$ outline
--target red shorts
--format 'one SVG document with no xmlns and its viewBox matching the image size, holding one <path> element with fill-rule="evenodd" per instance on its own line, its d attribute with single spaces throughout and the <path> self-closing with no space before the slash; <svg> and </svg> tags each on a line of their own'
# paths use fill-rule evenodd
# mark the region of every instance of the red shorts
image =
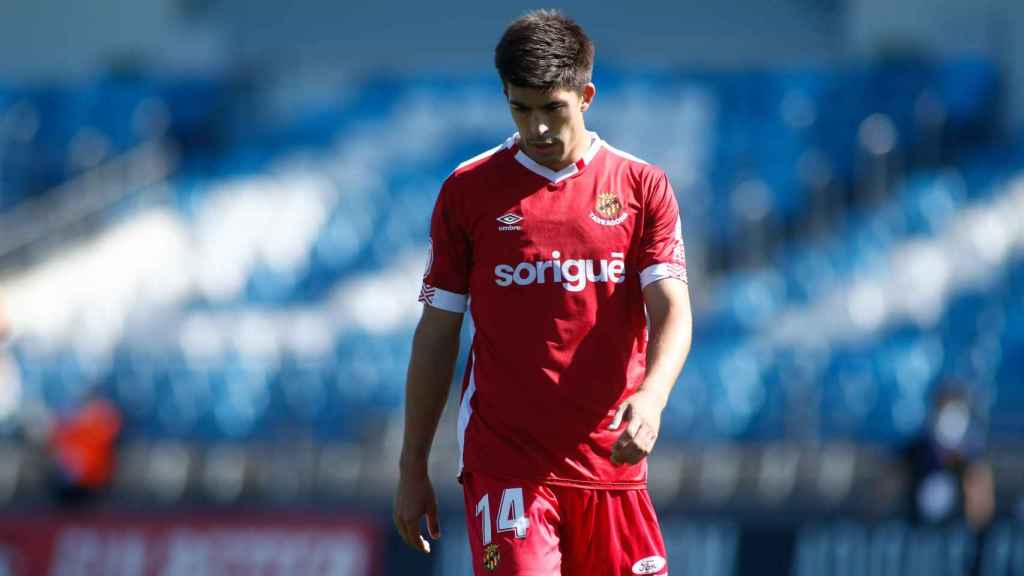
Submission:
<svg viewBox="0 0 1024 576">
<path fill-rule="evenodd" d="M 664 544 L 652 504 L 646 490 L 612 490 L 554 486 L 516 481 L 507 481 L 465 472 L 462 479 L 467 515 L 468 532 L 475 575 L 480 576 L 602 576 L 667 575 L 668 571 Z"/>
</svg>

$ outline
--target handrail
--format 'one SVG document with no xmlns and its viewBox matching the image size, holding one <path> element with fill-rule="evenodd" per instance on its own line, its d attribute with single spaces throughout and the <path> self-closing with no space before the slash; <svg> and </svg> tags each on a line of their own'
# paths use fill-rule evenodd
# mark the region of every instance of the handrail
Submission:
<svg viewBox="0 0 1024 576">
<path fill-rule="evenodd" d="M 0 270 L 8 266 L 20 253 L 34 245 L 51 237 L 56 232 L 70 228 L 135 194 L 150 190 L 173 173 L 178 157 L 176 146 L 168 140 L 149 140 L 73 178 L 45 193 L 41 197 L 24 201 L 7 212 L 0 213 Z"/>
</svg>

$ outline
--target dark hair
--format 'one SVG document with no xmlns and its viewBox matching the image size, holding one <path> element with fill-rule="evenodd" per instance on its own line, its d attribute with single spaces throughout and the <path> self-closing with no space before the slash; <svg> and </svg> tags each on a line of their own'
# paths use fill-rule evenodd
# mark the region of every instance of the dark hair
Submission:
<svg viewBox="0 0 1024 576">
<path fill-rule="evenodd" d="M 573 20 L 554 10 L 535 10 L 512 22 L 505 31 L 495 50 L 495 65 L 503 83 L 548 91 L 556 89 L 570 89 L 579 92 L 591 79 L 594 56 L 594 46 L 582 28 Z"/>
</svg>

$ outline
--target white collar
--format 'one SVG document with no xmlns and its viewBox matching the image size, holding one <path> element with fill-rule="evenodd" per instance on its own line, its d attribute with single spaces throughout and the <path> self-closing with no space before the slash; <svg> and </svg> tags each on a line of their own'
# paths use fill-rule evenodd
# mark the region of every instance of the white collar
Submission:
<svg viewBox="0 0 1024 576">
<path fill-rule="evenodd" d="M 579 160 L 557 172 L 539 164 L 531 158 L 520 148 L 514 158 L 526 168 L 555 184 L 575 175 L 590 163 L 601 149 L 603 142 L 595 132 L 586 133 L 591 137 L 591 143 L 589 148 Z M 519 137 L 518 131 L 505 143 L 509 146 L 513 143 L 518 143 Z"/>
</svg>

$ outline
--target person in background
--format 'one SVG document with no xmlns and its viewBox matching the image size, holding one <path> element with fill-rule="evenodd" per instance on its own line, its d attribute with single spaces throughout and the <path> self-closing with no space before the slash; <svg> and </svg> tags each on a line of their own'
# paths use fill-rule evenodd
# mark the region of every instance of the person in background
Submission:
<svg viewBox="0 0 1024 576">
<path fill-rule="evenodd" d="M 92 502 L 108 488 L 112 480 L 116 462 L 116 444 L 122 425 L 120 412 L 114 404 L 97 393 L 92 391 L 83 403 L 66 416 L 58 417 L 53 420 L 48 441 L 48 449 L 51 457 L 55 497 L 61 505 L 76 506 Z"/>
<path fill-rule="evenodd" d="M 913 519 L 920 523 L 937 523 L 963 520 L 976 530 L 984 528 L 991 520 L 994 510 L 994 485 L 991 467 L 984 458 L 984 437 L 975 418 L 965 388 L 957 383 L 950 381 L 941 386 L 935 395 L 927 426 L 906 450 L 906 459 L 911 477 L 911 508 Z"/>
<path fill-rule="evenodd" d="M 975 535 L 979 544 L 986 534 L 995 512 L 995 487 L 992 469 L 984 455 L 985 447 L 984 433 L 975 415 L 966 387 L 958 381 L 948 380 L 936 390 L 926 426 L 905 450 L 904 458 L 910 475 L 909 508 L 912 521 L 919 525 L 951 524 L 965 522 Z M 975 558 L 971 573 L 978 573 L 980 556 Z"/>
</svg>

